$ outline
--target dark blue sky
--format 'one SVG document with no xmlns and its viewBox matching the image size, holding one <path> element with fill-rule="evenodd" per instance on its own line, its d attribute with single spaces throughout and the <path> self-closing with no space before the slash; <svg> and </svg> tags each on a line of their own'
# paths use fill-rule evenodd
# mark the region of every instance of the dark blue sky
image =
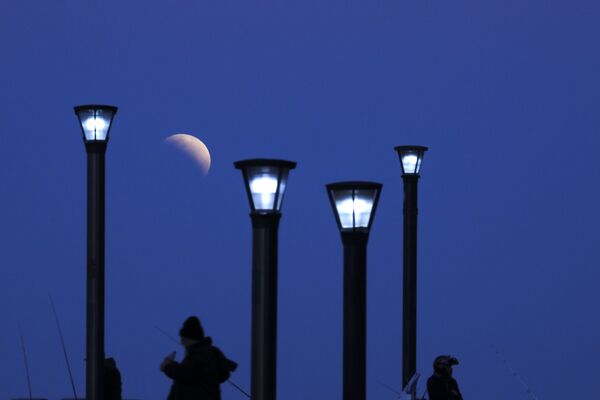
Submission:
<svg viewBox="0 0 600 400">
<path fill-rule="evenodd" d="M 280 232 L 278 397 L 282 400 L 341 399 L 342 246 L 323 185 L 337 180 L 373 180 L 385 184 L 368 246 L 368 398 L 374 400 L 395 398 L 377 379 L 399 388 L 401 379 L 402 183 L 394 146 L 412 143 L 431 147 L 423 162 L 420 186 L 418 371 L 430 375 L 432 358 L 441 353 L 455 354 L 462 362 L 455 372 L 466 398 L 496 400 L 529 398 L 489 347 L 498 346 L 540 399 L 591 397 L 600 390 L 597 369 L 599 328 L 597 300 L 598 262 L 600 112 L 600 7 L 595 1 L 323 1 L 97 1 L 4 1 L 0 5 L 0 200 L 0 315 L 4 324 L 0 338 L 0 399 L 28 395 L 17 327 L 22 324 L 28 348 L 34 395 L 54 399 L 72 395 L 48 298 L 52 294 L 62 321 L 79 394 L 84 394 L 85 320 L 85 151 L 72 106 L 102 102 L 118 106 L 107 155 L 106 275 L 106 351 L 117 359 L 123 375 L 125 396 L 146 400 L 165 399 L 170 382 L 157 370 L 160 362 L 175 346 L 153 328 L 157 325 L 175 335 L 184 317 L 196 313 L 223 351 L 241 365 L 232 380 L 249 390 L 251 228 L 241 174 L 231 166 L 234 160 L 257 157 L 285 158 L 299 162 L 289 179 Z M 213 166 L 205 178 L 190 160 L 163 143 L 167 136 L 180 131 L 198 136 L 211 150 Z M 243 400 L 243 396 L 224 385 L 224 399 Z"/>
</svg>

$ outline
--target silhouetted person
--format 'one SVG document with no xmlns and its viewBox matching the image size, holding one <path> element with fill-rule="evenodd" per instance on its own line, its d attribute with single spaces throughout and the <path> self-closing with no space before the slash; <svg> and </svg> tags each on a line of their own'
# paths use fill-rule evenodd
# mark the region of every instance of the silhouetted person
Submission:
<svg viewBox="0 0 600 400">
<path fill-rule="evenodd" d="M 434 371 L 433 375 L 427 380 L 427 389 L 430 400 L 461 400 L 463 399 L 456 381 L 452 376 L 452 366 L 460 364 L 457 359 L 448 355 L 442 355 L 435 358 L 433 365 Z"/>
<path fill-rule="evenodd" d="M 186 353 L 181 363 L 175 361 L 175 351 L 166 357 L 159 367 L 173 382 L 167 400 L 221 400 L 220 384 L 228 380 L 230 375 L 237 367 L 236 363 L 226 358 L 220 349 L 212 345 L 212 339 L 205 336 L 204 331 L 198 318 L 192 315 L 184 323 L 179 333 Z"/>
<path fill-rule="evenodd" d="M 121 400 L 122 398 L 121 389 L 122 391 L 122 383 L 120 371 L 118 370 L 115 359 L 111 357 L 104 360 L 104 400 Z"/>
</svg>

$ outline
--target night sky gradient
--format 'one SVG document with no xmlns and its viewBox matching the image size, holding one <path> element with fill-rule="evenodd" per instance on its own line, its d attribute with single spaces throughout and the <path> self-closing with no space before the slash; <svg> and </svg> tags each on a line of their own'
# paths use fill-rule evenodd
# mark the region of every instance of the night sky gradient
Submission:
<svg viewBox="0 0 600 400">
<path fill-rule="evenodd" d="M 371 180 L 384 185 L 368 245 L 367 399 L 393 400 L 395 395 L 376 381 L 401 389 L 402 249 L 402 183 L 395 145 L 428 145 L 419 185 L 418 332 L 417 370 L 428 377 L 434 356 L 449 353 L 461 359 L 455 373 L 466 400 L 525 400 L 530 398 L 491 349 L 498 347 L 540 400 L 590 398 L 600 392 L 598 285 L 600 138 L 600 4 L 591 0 L 414 1 L 396 0 L 218 0 L 129 1 L 5 0 L 0 3 L 0 319 L 0 399 L 28 396 L 17 325 L 21 322 L 27 346 L 34 396 L 55 399 L 72 395 L 48 296 L 52 294 L 61 320 L 79 395 L 85 394 L 86 155 L 73 106 L 92 103 L 118 105 L 106 159 L 106 353 L 116 358 L 122 373 L 124 397 L 146 400 L 165 399 L 171 382 L 158 371 L 162 358 L 178 347 L 154 328 L 158 326 L 174 335 L 187 315 L 198 315 L 218 346 L 240 366 L 231 379 L 250 390 L 251 223 L 241 175 L 232 162 L 247 158 L 282 158 L 299 162 L 290 174 L 279 234 L 278 400 L 342 399 L 342 243 L 323 185 L 341 180 Z M 189 133 L 201 139 L 210 149 L 213 167 L 205 178 L 193 162 L 163 141 L 173 133 Z M 224 400 L 246 399 L 229 385 L 223 385 Z"/>
</svg>

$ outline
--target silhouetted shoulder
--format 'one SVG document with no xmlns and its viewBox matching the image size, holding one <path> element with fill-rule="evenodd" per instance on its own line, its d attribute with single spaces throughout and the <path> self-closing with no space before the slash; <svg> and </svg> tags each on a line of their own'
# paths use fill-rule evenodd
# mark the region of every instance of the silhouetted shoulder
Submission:
<svg viewBox="0 0 600 400">
<path fill-rule="evenodd" d="M 227 358 L 219 348 L 215 346 L 212 346 L 212 350 L 214 353 L 215 364 L 217 369 L 217 376 L 220 383 L 222 383 L 228 380 L 232 372 L 237 369 L 237 363 Z"/>
</svg>

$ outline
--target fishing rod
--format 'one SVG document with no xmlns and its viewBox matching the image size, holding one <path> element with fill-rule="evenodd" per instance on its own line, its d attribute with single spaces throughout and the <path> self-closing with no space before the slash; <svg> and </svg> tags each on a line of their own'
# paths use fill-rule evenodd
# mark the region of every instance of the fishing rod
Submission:
<svg viewBox="0 0 600 400">
<path fill-rule="evenodd" d="M 31 382 L 27 356 L 26 351 L 24 338 L 22 330 L 21 325 L 22 324 L 18 323 L 18 327 L 20 338 L 21 344 L 24 360 L 26 372 L 28 386 L 29 394 L 29 400 L 33 400 Z"/>
<path fill-rule="evenodd" d="M 492 349 L 496 351 L 495 352 L 498 358 L 502 361 L 509 371 L 519 382 L 523 387 L 528 395 L 534 400 L 538 400 L 538 398 L 527 384 L 522 378 L 512 367 L 506 358 L 504 358 L 500 352 L 500 350 L 491 345 Z"/>
<path fill-rule="evenodd" d="M 377 383 L 391 391 L 400 397 L 401 395 L 402 397 L 402 393 L 396 390 L 396 389 L 389 385 L 379 380 L 376 380 Z"/>
<path fill-rule="evenodd" d="M 179 341 L 167 332 L 155 325 L 155 329 L 162 333 L 164 335 L 172 341 L 178 344 L 178 345 L 182 345 Z M 227 382 L 250 399 L 251 399 L 251 396 L 244 390 L 239 386 L 232 381 L 232 380 L 228 379 Z"/>
<path fill-rule="evenodd" d="M 49 294 L 49 298 L 54 317 L 57 327 L 64 356 L 66 364 L 71 385 L 75 400 L 78 400 L 78 398 L 71 369 L 69 360 L 65 344 L 61 327 L 52 297 Z"/>
<path fill-rule="evenodd" d="M 167 332 L 160 328 L 161 327 L 155 326 L 155 329 L 162 333 L 164 335 L 172 341 L 179 345 L 181 345 L 181 343 L 175 338 Z"/>
</svg>

